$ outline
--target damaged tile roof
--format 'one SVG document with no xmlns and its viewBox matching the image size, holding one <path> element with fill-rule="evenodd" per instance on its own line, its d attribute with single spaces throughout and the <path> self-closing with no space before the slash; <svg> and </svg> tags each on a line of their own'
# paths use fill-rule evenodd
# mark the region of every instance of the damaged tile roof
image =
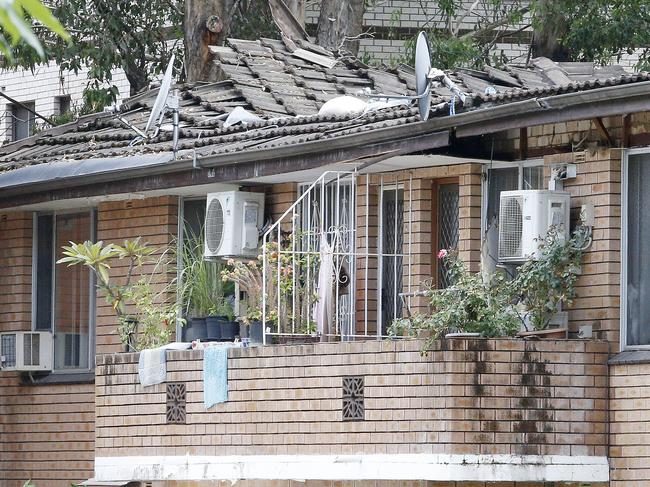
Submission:
<svg viewBox="0 0 650 487">
<path fill-rule="evenodd" d="M 305 42 L 301 43 L 301 53 L 289 51 L 282 41 L 266 39 L 256 41 L 229 39 L 228 45 L 212 48 L 223 81 L 213 83 L 181 86 L 179 157 L 199 157 L 290 145 L 360 133 L 393 126 L 415 123 L 420 120 L 416 109 L 405 105 L 369 112 L 361 116 L 319 116 L 318 111 L 325 102 L 341 95 L 366 96 L 370 93 L 389 95 L 415 95 L 415 78 L 413 69 L 406 66 L 390 69 L 371 68 L 355 59 L 335 57 L 318 46 Z M 619 66 L 594 67 L 591 63 L 557 63 L 539 57 L 526 67 L 509 66 L 499 69 L 488 66 L 483 70 L 458 69 L 447 73 L 461 90 L 470 95 L 470 101 L 455 111 L 471 110 L 535 96 L 583 90 L 650 79 L 647 74 L 628 74 Z M 149 153 L 172 152 L 172 131 L 165 129 L 145 144 L 132 144 L 137 134 L 114 115 L 100 114 L 69 125 L 48 130 L 28 139 L 0 148 L 0 172 L 24 166 L 60 160 L 118 157 Z M 121 108 L 121 119 L 143 130 L 158 90 L 151 90 L 126 101 Z M 449 103 L 453 95 L 445 86 L 432 89 L 432 117 L 449 116 Z M 243 108 L 263 119 L 252 123 L 226 126 L 224 120 L 235 107 Z M 313 62 L 314 54 L 320 59 Z"/>
</svg>

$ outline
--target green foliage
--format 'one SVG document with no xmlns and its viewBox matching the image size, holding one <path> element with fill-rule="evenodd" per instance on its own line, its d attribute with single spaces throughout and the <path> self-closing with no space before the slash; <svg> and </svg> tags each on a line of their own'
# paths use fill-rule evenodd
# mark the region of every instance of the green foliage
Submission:
<svg viewBox="0 0 650 487">
<path fill-rule="evenodd" d="M 441 69 L 459 67 L 479 67 L 486 62 L 496 66 L 511 61 L 503 53 L 495 52 L 496 44 L 506 35 L 531 27 L 537 36 L 548 30 L 547 22 L 565 22 L 564 28 L 558 30 L 560 37 L 559 42 L 566 47 L 570 58 L 575 61 L 592 61 L 603 64 L 640 49 L 640 58 L 636 69 L 650 69 L 650 63 L 650 4 L 645 0 L 529 0 L 489 0 L 481 2 L 464 2 L 460 0 L 440 0 L 433 7 L 433 2 L 420 2 L 420 13 L 428 16 L 421 26 L 427 33 L 432 55 L 432 65 Z M 414 61 L 415 36 L 406 40 L 404 61 L 410 64 Z M 463 31 L 468 27 L 462 23 L 470 17 L 478 19 L 469 31 Z M 391 17 L 391 25 L 398 24 L 402 11 L 396 10 Z M 526 59 L 517 59 L 522 63 Z"/>
<path fill-rule="evenodd" d="M 237 3 L 230 25 L 230 32 L 229 37 L 243 39 L 258 39 L 262 37 L 275 38 L 279 38 L 280 34 L 273 20 L 267 0 L 242 0 Z"/>
<path fill-rule="evenodd" d="M 399 335 L 405 332 L 416 337 L 425 330 L 429 336 L 426 347 L 433 341 L 451 332 L 464 332 L 479 333 L 483 336 L 489 337 L 514 335 L 519 329 L 519 320 L 511 305 L 514 290 L 512 282 L 502 273 L 497 273 L 484 280 L 480 273 L 470 273 L 464 262 L 459 259 L 457 252 L 452 251 L 441 254 L 448 270 L 449 287 L 441 289 L 428 288 L 427 293 L 430 300 L 431 314 L 426 315 L 418 314 L 411 318 L 395 320 L 388 331 L 392 335 Z"/>
<path fill-rule="evenodd" d="M 133 2 L 129 0 L 55 0 L 54 14 L 70 33 L 71 43 L 47 30 L 40 33 L 48 60 L 55 60 L 62 70 L 69 70 L 76 73 L 85 68 L 89 67 L 87 92 L 92 93 L 85 102 L 89 110 L 103 107 L 115 100 L 118 91 L 112 79 L 113 71 L 120 68 L 124 70 L 131 87 L 131 95 L 148 86 L 152 78 L 164 70 L 173 52 L 178 52 L 176 70 L 178 75 L 182 64 L 182 42 L 183 2 L 175 0 L 152 0 L 145 2 Z M 20 66 L 32 68 L 45 61 L 38 51 L 31 46 L 16 50 L 16 61 Z"/>
<path fill-rule="evenodd" d="M 136 350 L 160 346 L 168 342 L 175 328 L 176 317 L 180 308 L 176 301 L 176 279 L 164 280 L 165 284 L 158 284 L 157 276 L 173 273 L 173 251 L 153 248 L 138 238 L 131 240 L 125 240 L 122 245 L 105 244 L 101 241 L 95 243 L 88 241 L 81 243 L 70 242 L 69 246 L 63 246 L 63 256 L 56 264 L 83 265 L 92 270 L 96 277 L 98 289 L 105 294 L 107 302 L 112 305 L 118 320 L 118 333 L 123 344 L 128 345 Z M 117 262 L 126 262 L 127 274 L 123 280 L 111 279 L 110 270 Z M 151 255 L 159 250 L 161 255 L 157 260 Z M 153 270 L 146 272 L 145 265 L 153 265 Z M 128 314 L 130 309 L 134 310 L 134 315 Z"/>
<path fill-rule="evenodd" d="M 428 288 L 427 293 L 430 299 L 431 314 L 419 314 L 412 317 L 394 320 L 388 332 L 394 336 L 408 334 L 416 337 L 424 332 L 429 336 L 425 349 L 434 341 L 451 332 L 467 332 L 480 333 L 483 337 L 513 336 L 520 328 L 530 322 L 536 330 L 546 329 L 561 304 L 571 306 L 576 296 L 575 286 L 581 270 L 581 260 L 584 251 L 590 243 L 590 233 L 587 227 L 579 226 L 568 240 L 552 227 L 540 245 L 538 258 L 529 260 L 517 269 L 517 276 L 511 279 L 501 271 L 488 276 L 470 272 L 455 251 L 441 250 L 439 256 L 446 264 L 449 287 L 442 289 Z"/>
<path fill-rule="evenodd" d="M 184 241 L 181 255 L 182 267 L 180 279 L 182 284 L 180 292 L 183 310 L 186 316 L 202 317 L 207 316 L 233 316 L 232 308 L 225 298 L 225 292 L 221 274 L 224 268 L 223 262 L 216 260 L 206 260 L 203 255 L 204 247 L 203 231 L 196 235 L 191 235 Z"/>
<path fill-rule="evenodd" d="M 42 60 L 45 56 L 45 52 L 41 43 L 34 31 L 35 26 L 42 27 L 49 31 L 53 37 L 64 43 L 69 42 L 70 36 L 50 10 L 38 0 L 1 0 L 0 5 L 0 52 L 12 62 L 14 50 L 22 40 Z"/>
<path fill-rule="evenodd" d="M 225 282 L 230 282 L 238 284 L 241 290 L 246 293 L 246 309 L 244 314 L 238 317 L 242 324 L 247 325 L 254 321 L 258 321 L 262 319 L 262 314 L 263 292 L 261 263 L 260 259 L 248 261 L 229 259 L 227 268 L 221 271 L 222 280 Z M 267 289 L 267 298 L 274 302 L 274 289 Z"/>
<path fill-rule="evenodd" d="M 433 7 L 431 2 L 420 2 L 420 14 L 427 15 L 427 20 L 420 25 L 427 34 L 431 55 L 432 66 L 441 69 L 450 69 L 458 67 L 479 67 L 489 61 L 507 61 L 501 56 L 491 57 L 490 53 L 507 31 L 517 30 L 524 21 L 524 15 L 529 11 L 531 2 L 520 0 L 491 0 L 470 3 L 459 0 L 441 0 Z M 412 65 L 414 60 L 417 35 L 406 39 L 404 61 Z M 391 16 L 391 25 L 397 24 L 401 17 L 401 10 L 396 10 Z M 476 20 L 469 31 L 466 31 L 466 22 L 469 17 Z"/>
<path fill-rule="evenodd" d="M 624 54 L 640 49 L 640 58 L 636 68 L 646 70 L 650 68 L 650 29 L 650 4 L 645 0 L 585 0 L 577 2 L 573 0 L 558 0 L 551 2 L 540 2 L 538 20 L 556 13 L 566 19 L 568 30 L 566 36 L 560 40 L 569 50 L 572 60 L 594 61 L 603 64 L 608 63 L 612 58 L 619 59 Z"/>
<path fill-rule="evenodd" d="M 538 258 L 529 260 L 518 269 L 514 284 L 518 292 L 519 301 L 523 306 L 525 310 L 522 317 L 525 323 L 529 321 L 536 330 L 542 330 L 547 328 L 552 317 L 556 314 L 561 303 L 571 307 L 576 296 L 575 286 L 581 270 L 581 261 L 584 249 L 589 240 L 589 236 L 584 227 L 579 227 L 573 234 L 570 239 L 561 238 L 557 230 L 552 227 L 540 245 L 540 254 Z"/>
</svg>

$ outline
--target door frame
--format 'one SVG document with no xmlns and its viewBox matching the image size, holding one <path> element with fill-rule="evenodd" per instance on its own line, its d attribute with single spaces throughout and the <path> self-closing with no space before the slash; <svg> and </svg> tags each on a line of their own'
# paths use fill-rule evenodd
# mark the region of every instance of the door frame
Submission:
<svg viewBox="0 0 650 487">
<path fill-rule="evenodd" d="M 460 178 L 456 176 L 457 177 L 437 178 L 432 180 L 431 189 L 431 269 L 432 284 L 437 288 L 439 287 L 439 262 L 437 256 L 439 250 L 438 206 L 439 198 L 439 186 L 450 184 L 458 184 L 460 192 Z"/>
</svg>

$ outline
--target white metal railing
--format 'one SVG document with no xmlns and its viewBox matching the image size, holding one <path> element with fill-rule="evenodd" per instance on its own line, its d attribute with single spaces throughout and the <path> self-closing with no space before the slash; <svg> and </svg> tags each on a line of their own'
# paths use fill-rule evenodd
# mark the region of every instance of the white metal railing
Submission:
<svg viewBox="0 0 650 487">
<path fill-rule="evenodd" d="M 373 336 L 381 338 L 392 321 L 402 315 L 402 294 L 412 292 L 412 195 L 410 175 L 360 175 L 356 172 L 328 171 L 303 190 L 297 199 L 263 235 L 263 283 L 262 315 L 265 331 L 265 343 L 268 335 L 298 336 L 303 335 L 320 336 L 323 341 L 337 337 L 344 340 Z"/>
</svg>

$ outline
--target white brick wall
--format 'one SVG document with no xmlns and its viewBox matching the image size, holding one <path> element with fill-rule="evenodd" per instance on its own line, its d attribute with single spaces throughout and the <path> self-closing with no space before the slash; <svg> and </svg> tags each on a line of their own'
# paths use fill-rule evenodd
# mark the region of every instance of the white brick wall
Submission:
<svg viewBox="0 0 650 487">
<path fill-rule="evenodd" d="M 77 75 L 71 72 L 62 74 L 54 63 L 37 67 L 33 73 L 29 70 L 20 69 L 16 70 L 9 69 L 0 71 L 0 90 L 10 97 L 22 102 L 35 102 L 35 111 L 47 117 L 53 115 L 58 107 L 55 97 L 67 95 L 71 96 L 71 106 L 78 106 L 82 105 L 82 93 L 88 82 L 87 70 L 80 71 Z M 6 99 L 0 99 L 0 143 L 12 139 L 11 122 L 11 105 Z M 129 84 L 122 70 L 113 73 L 113 82 L 118 86 L 120 93 L 120 99 L 129 96 Z"/>
</svg>

